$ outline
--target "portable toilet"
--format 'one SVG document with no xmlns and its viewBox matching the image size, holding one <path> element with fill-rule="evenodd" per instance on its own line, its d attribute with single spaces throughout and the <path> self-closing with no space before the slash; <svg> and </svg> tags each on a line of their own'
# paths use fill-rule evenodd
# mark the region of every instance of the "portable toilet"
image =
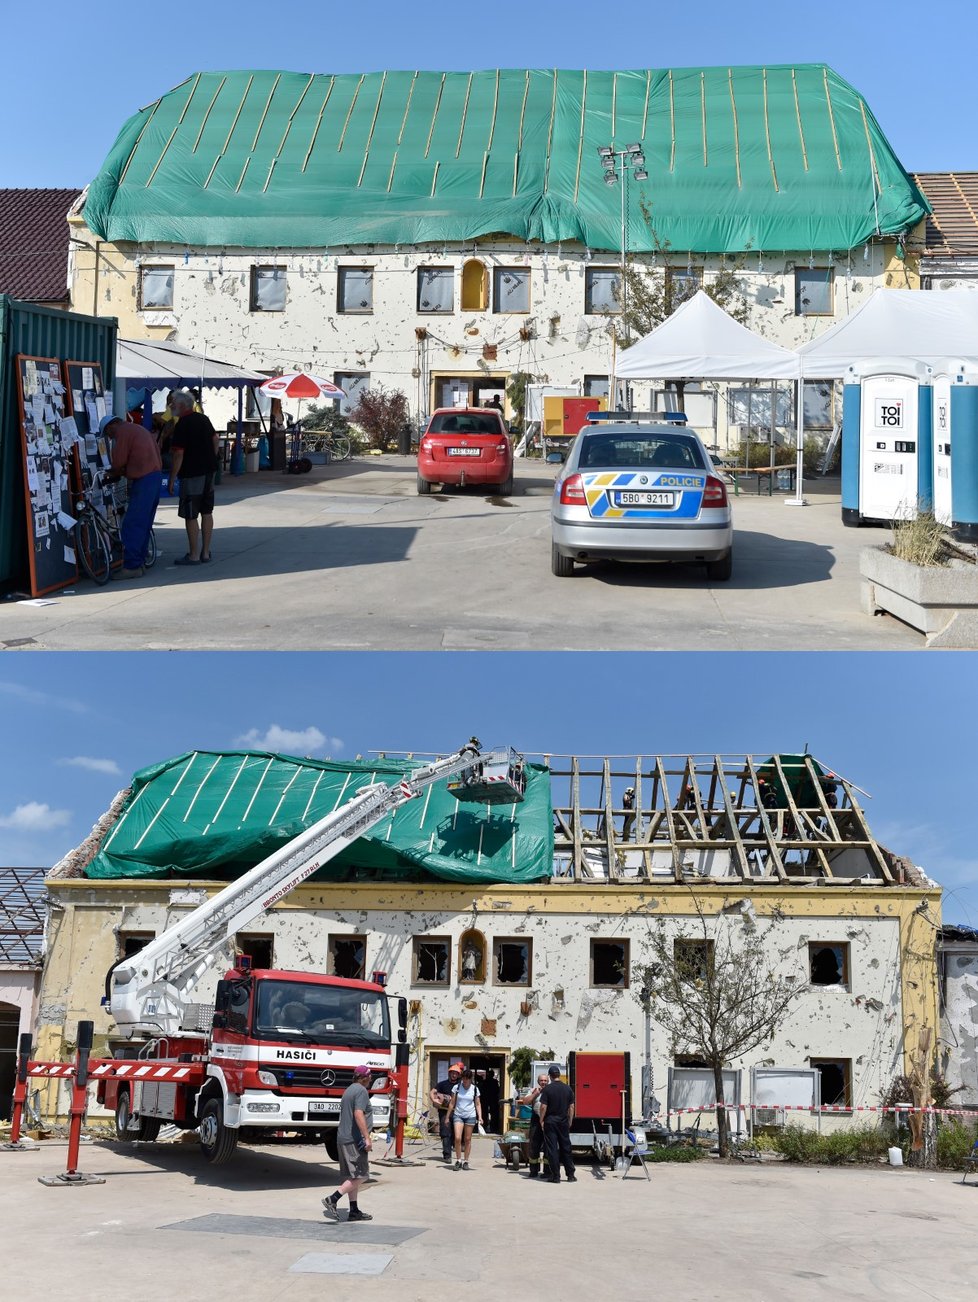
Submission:
<svg viewBox="0 0 978 1302">
<path fill-rule="evenodd" d="M 950 446 L 951 522 L 954 534 L 961 542 L 978 543 L 978 371 L 973 365 L 961 367 L 953 377 L 950 387 L 950 422 L 955 433 Z"/>
<path fill-rule="evenodd" d="M 933 512 L 936 519 L 944 524 L 950 524 L 952 517 L 951 468 L 951 385 L 957 369 L 950 363 L 946 366 L 936 365 L 932 383 L 933 395 L 932 439 L 933 470 L 932 474 L 933 490 Z"/>
<path fill-rule="evenodd" d="M 919 510 L 931 510 L 933 491 L 931 367 L 908 358 L 851 366 L 845 378 L 843 397 L 842 462 L 842 516 L 844 524 L 853 526 L 913 518 Z"/>
</svg>

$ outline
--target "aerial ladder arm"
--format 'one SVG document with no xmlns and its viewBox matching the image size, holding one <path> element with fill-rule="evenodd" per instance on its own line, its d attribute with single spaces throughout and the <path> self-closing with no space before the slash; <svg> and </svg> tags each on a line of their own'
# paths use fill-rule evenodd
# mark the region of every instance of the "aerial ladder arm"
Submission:
<svg viewBox="0 0 978 1302">
<path fill-rule="evenodd" d="M 457 776 L 450 789 L 457 798 L 491 802 L 506 798 L 512 803 L 522 799 L 524 776 L 522 758 L 510 751 L 483 752 L 476 738 L 454 754 L 422 766 L 390 784 L 380 783 L 363 787 L 344 804 L 308 828 L 152 940 L 136 954 L 116 965 L 109 974 L 106 1001 L 121 1035 L 172 1035 L 181 1029 L 192 990 L 223 954 L 229 955 L 232 938 L 386 816 L 436 782 Z"/>
</svg>

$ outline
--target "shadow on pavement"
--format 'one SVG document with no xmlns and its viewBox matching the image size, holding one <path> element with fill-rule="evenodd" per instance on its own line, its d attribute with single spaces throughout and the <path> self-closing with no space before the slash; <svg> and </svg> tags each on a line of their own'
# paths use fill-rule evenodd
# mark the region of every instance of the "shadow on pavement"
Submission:
<svg viewBox="0 0 978 1302">
<path fill-rule="evenodd" d="M 735 529 L 733 574 L 730 580 L 719 582 L 708 580 L 702 563 L 676 563 L 596 562 L 579 567 L 580 571 L 611 586 L 624 587 L 652 586 L 679 590 L 715 587 L 719 590 L 757 590 L 794 587 L 824 581 L 830 577 L 835 560 L 832 548 L 812 542 L 786 539 L 772 534 Z"/>
<path fill-rule="evenodd" d="M 186 1143 L 123 1143 L 112 1140 L 102 1140 L 93 1144 L 90 1151 L 92 1159 L 101 1147 L 146 1165 L 146 1173 L 161 1172 L 192 1178 L 196 1184 L 224 1188 L 230 1192 L 266 1189 L 272 1184 L 298 1188 L 333 1188 L 339 1181 L 339 1167 L 330 1161 L 323 1147 L 319 1147 L 323 1162 L 310 1165 L 308 1160 L 294 1159 L 287 1155 L 287 1146 L 279 1152 L 240 1143 L 229 1163 L 213 1167 L 204 1158 L 195 1141 Z M 98 1173 L 114 1179 L 142 1173 L 113 1170 Z M 301 1152 L 307 1154 L 310 1145 L 300 1145 Z"/>
</svg>

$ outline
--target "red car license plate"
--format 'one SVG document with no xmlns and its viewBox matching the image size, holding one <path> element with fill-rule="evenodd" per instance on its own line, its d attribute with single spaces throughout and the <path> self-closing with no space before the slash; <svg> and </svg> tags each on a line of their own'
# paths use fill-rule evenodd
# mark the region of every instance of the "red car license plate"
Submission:
<svg viewBox="0 0 978 1302">
<path fill-rule="evenodd" d="M 666 491 L 617 491 L 612 494 L 613 505 L 617 507 L 648 507 L 671 508 L 675 507 L 675 493 Z"/>
<path fill-rule="evenodd" d="M 449 447 L 446 449 L 448 456 L 471 456 L 478 457 L 480 454 L 480 449 L 477 447 Z"/>
</svg>

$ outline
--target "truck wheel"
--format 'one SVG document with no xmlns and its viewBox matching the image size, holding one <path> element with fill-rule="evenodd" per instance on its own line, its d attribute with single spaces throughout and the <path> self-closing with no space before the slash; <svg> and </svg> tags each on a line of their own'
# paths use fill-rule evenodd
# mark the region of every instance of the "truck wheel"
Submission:
<svg viewBox="0 0 978 1302">
<path fill-rule="evenodd" d="M 162 1124 L 162 1119 L 153 1117 L 140 1118 L 138 1125 L 138 1130 L 135 1137 L 139 1140 L 149 1142 L 155 1141 L 158 1137 Z"/>
<path fill-rule="evenodd" d="M 330 1129 L 324 1132 L 324 1145 L 330 1160 L 334 1162 L 338 1161 L 338 1133 L 336 1129 Z"/>
<path fill-rule="evenodd" d="M 130 1096 L 128 1090 L 122 1090 L 118 1096 L 115 1114 L 115 1125 L 117 1140 L 124 1142 L 132 1142 L 136 1137 L 135 1133 L 129 1130 L 131 1118 Z"/>
<path fill-rule="evenodd" d="M 205 1103 L 201 1113 L 198 1131 L 201 1149 L 207 1161 L 214 1165 L 222 1165 L 231 1159 L 237 1146 L 238 1134 L 237 1130 L 227 1127 L 224 1122 L 222 1101 L 212 1097 Z"/>
</svg>

